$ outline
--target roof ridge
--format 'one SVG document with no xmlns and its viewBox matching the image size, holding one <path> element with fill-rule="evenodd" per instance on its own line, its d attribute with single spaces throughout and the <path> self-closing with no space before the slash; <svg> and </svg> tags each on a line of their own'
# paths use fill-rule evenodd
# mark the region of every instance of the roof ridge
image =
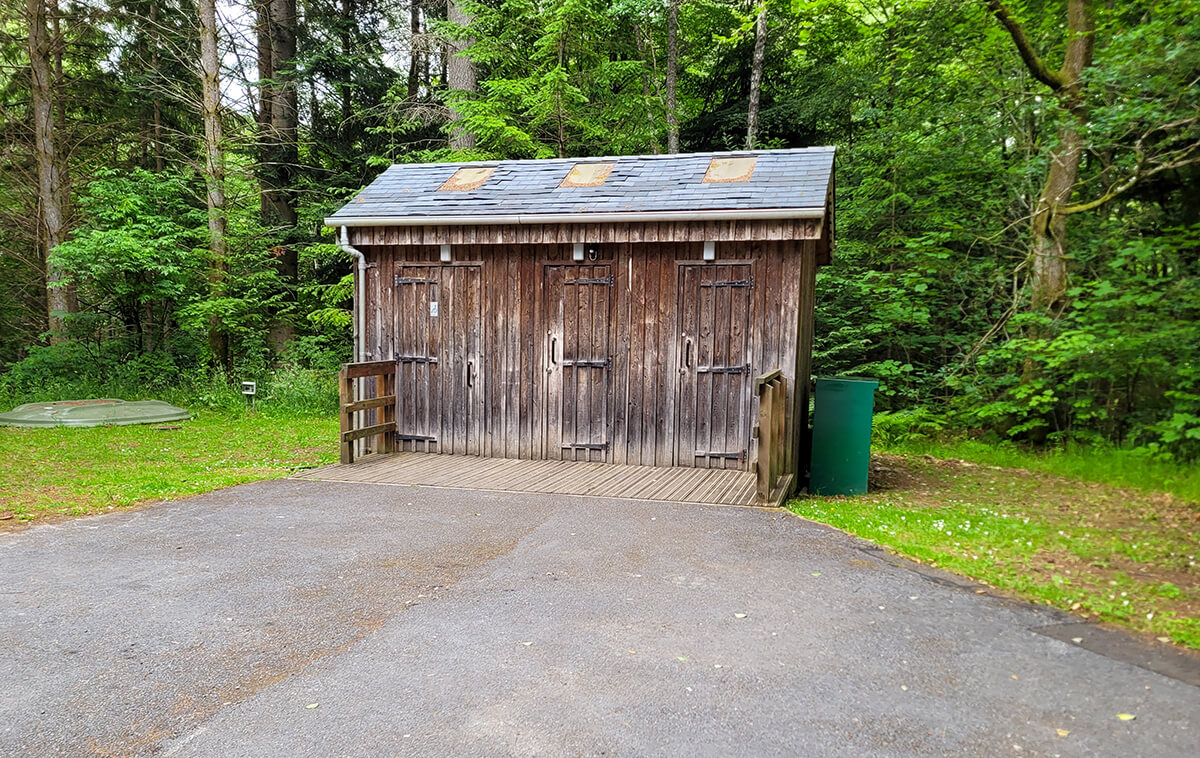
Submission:
<svg viewBox="0 0 1200 758">
<path fill-rule="evenodd" d="M 494 167 L 504 165 L 539 164 L 573 164 L 583 162 L 653 160 L 675 160 L 688 158 L 741 157 L 808 153 L 819 154 L 836 153 L 836 146 L 810 146 L 799 148 L 765 149 L 726 151 L 713 151 L 689 153 L 659 153 L 631 155 L 581 156 L 557 158 L 513 159 L 496 159 L 472 161 L 456 161 L 391 164 L 387 170 L 408 167 Z"/>
</svg>

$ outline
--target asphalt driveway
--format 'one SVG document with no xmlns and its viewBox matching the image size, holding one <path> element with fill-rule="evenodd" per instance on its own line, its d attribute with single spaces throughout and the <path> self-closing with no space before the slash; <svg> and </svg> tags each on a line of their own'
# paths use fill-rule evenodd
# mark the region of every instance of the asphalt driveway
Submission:
<svg viewBox="0 0 1200 758">
<path fill-rule="evenodd" d="M 1097 652 L 1106 636 L 1061 614 L 975 592 L 976 588 L 886 556 L 839 532 L 777 512 L 753 509 L 286 480 L 246 485 L 172 504 L 0 535 L 0 755 L 211 756 L 735 755 L 1192 756 L 1200 754 L 1200 687 Z"/>
</svg>

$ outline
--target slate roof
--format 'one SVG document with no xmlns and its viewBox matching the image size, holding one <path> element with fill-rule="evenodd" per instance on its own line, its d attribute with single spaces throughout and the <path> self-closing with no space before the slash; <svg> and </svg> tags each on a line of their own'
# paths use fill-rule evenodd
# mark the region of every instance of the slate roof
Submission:
<svg viewBox="0 0 1200 758">
<path fill-rule="evenodd" d="M 818 211 L 824 207 L 832 175 L 834 152 L 832 147 L 711 153 L 426 164 L 399 164 L 388 168 L 354 199 L 326 220 L 328 225 L 419 224 L 487 223 L 486 219 L 519 216 L 522 222 L 553 222 L 555 216 L 586 214 L 629 214 L 672 212 L 768 211 L 774 209 Z M 756 157 L 754 172 L 748 181 L 707 183 L 702 181 L 713 158 Z M 600 186 L 559 187 L 575 164 L 614 162 L 610 176 Z M 439 192 L 439 188 L 461 168 L 496 167 L 478 189 Z"/>
</svg>

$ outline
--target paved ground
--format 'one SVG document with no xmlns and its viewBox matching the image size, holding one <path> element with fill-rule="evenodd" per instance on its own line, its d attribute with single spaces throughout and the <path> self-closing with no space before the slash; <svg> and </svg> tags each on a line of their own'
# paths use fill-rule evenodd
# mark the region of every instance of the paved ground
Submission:
<svg viewBox="0 0 1200 758">
<path fill-rule="evenodd" d="M 300 481 L 250 484 L 173 504 L 0 536 L 0 755 L 321 756 L 617 755 L 956 756 L 1194 756 L 1200 754 L 1200 688 L 1087 650 L 1069 640 L 1062 615 L 991 597 L 889 558 L 838 532 L 766 510 Z M 1066 642 L 1032 630 L 1053 627 Z"/>
</svg>

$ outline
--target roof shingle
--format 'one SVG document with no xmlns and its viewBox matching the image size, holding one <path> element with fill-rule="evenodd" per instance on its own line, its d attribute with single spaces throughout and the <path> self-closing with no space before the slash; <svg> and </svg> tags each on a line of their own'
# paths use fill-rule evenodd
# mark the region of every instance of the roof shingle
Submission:
<svg viewBox="0 0 1200 758">
<path fill-rule="evenodd" d="M 325 221 L 330 225 L 359 225 L 376 220 L 382 223 L 420 223 L 424 218 L 472 223 L 472 217 L 547 216 L 570 214 L 613 214 L 710 211 L 821 209 L 825 204 L 833 169 L 834 147 L 687 154 L 428 164 L 397 164 L 388 169 L 345 206 Z M 752 175 L 744 182 L 703 182 L 713 158 L 757 158 Z M 561 186 L 574 165 L 609 161 L 614 164 L 605 182 L 594 186 Z M 495 167 L 480 187 L 452 192 L 438 191 L 461 168 Z"/>
</svg>

